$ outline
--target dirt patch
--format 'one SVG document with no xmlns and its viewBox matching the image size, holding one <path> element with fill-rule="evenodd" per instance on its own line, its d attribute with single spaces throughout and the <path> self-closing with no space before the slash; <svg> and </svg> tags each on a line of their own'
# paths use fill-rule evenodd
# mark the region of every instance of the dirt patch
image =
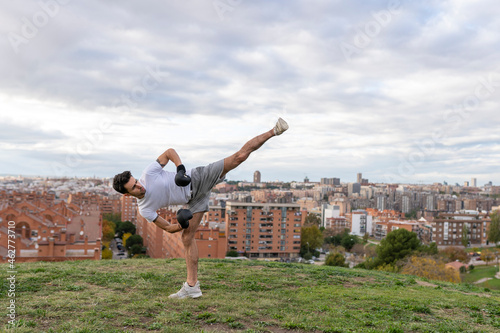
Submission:
<svg viewBox="0 0 500 333">
<path fill-rule="evenodd" d="M 349 278 L 349 280 L 343 283 L 343 287 L 347 288 L 358 287 L 361 285 L 363 285 L 370 282 L 376 282 L 376 279 L 372 277 L 356 277 L 354 278 Z"/>
<path fill-rule="evenodd" d="M 424 281 L 418 280 L 416 280 L 416 283 L 421 286 L 432 287 L 437 287 L 437 285 Z"/>
<path fill-rule="evenodd" d="M 221 323 L 207 324 L 200 325 L 203 331 L 212 332 L 237 332 L 243 330 L 240 328 L 231 328 L 226 324 Z M 280 327 L 274 326 L 269 326 L 256 328 L 251 325 L 245 325 L 245 329 L 257 329 L 260 331 L 274 333 L 297 333 L 304 332 L 301 330 L 289 329 L 285 329 Z M 312 333 L 321 332 L 317 330 L 313 330 Z"/>
<path fill-rule="evenodd" d="M 482 297 L 490 298 L 491 296 L 490 294 L 484 293 L 471 293 L 459 291 L 451 289 L 443 288 L 443 290 L 446 290 L 459 292 L 465 295 L 472 295 Z M 424 281 L 416 280 L 416 283 L 421 286 L 432 287 L 438 287 L 437 285 Z"/>
<path fill-rule="evenodd" d="M 482 297 L 490 298 L 491 296 L 490 294 L 482 293 L 470 293 L 462 292 L 462 294 L 468 295 L 472 295 Z"/>
<path fill-rule="evenodd" d="M 253 269 L 261 270 L 265 268 L 264 266 L 248 266 Z"/>
</svg>

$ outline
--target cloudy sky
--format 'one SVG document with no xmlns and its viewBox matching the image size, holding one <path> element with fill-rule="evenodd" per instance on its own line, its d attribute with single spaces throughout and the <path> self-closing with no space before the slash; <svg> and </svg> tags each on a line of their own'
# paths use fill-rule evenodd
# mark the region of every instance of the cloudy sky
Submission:
<svg viewBox="0 0 500 333">
<path fill-rule="evenodd" d="M 500 7 L 496 1 L 409 1 L 260 0 L 86 1 L 52 0 L 22 1 L 3 1 L 0 16 L 0 49 L 2 57 L 0 64 L 0 174 L 56 176 L 87 176 L 110 177 L 126 169 L 138 176 L 144 167 L 170 146 L 175 148 L 188 168 L 206 164 L 231 155 L 249 139 L 271 128 L 279 116 L 285 118 L 291 127 L 285 134 L 271 140 L 227 177 L 231 180 L 251 180 L 254 170 L 260 170 L 264 181 L 318 180 L 323 177 L 339 177 L 344 182 L 354 182 L 359 171 L 372 182 L 430 183 L 437 182 L 461 183 L 475 176 L 480 186 L 489 181 L 500 185 L 500 133 L 498 129 L 500 118 Z"/>
</svg>

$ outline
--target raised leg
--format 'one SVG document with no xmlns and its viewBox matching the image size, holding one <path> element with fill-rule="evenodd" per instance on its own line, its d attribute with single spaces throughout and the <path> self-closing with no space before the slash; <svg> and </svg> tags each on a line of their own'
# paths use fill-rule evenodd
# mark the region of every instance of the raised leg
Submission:
<svg viewBox="0 0 500 333">
<path fill-rule="evenodd" d="M 250 154 L 258 149 L 268 140 L 275 135 L 273 129 L 269 131 L 255 137 L 246 143 L 244 145 L 239 151 L 232 155 L 224 159 L 224 168 L 222 173 L 221 178 L 225 178 L 225 175 L 230 171 L 234 169 L 242 163 L 248 158 Z"/>
</svg>

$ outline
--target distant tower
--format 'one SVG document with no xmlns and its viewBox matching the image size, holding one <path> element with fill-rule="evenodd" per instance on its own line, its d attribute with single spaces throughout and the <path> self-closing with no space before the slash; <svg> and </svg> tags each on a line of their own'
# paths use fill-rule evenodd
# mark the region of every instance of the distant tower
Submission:
<svg viewBox="0 0 500 333">
<path fill-rule="evenodd" d="M 253 181 L 255 183 L 260 183 L 261 181 L 261 175 L 260 170 L 259 172 L 258 170 L 254 172 L 254 176 Z"/>
<path fill-rule="evenodd" d="M 477 179 L 475 178 L 471 178 L 470 186 L 475 187 L 477 187 Z"/>
<path fill-rule="evenodd" d="M 358 173 L 357 176 L 357 183 L 361 184 L 362 182 L 362 173 Z"/>
</svg>

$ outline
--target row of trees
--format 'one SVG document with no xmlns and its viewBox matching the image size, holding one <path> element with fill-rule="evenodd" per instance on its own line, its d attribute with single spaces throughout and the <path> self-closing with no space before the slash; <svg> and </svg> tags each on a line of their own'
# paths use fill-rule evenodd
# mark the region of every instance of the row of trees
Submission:
<svg viewBox="0 0 500 333">
<path fill-rule="evenodd" d="M 123 245 L 131 256 L 143 254 L 143 239 L 140 235 L 136 235 L 136 228 L 134 224 L 129 221 L 121 222 L 121 214 L 103 214 L 103 244 L 102 259 L 112 259 L 112 252 L 109 248 L 111 240 L 116 236 L 123 239 Z"/>
</svg>

